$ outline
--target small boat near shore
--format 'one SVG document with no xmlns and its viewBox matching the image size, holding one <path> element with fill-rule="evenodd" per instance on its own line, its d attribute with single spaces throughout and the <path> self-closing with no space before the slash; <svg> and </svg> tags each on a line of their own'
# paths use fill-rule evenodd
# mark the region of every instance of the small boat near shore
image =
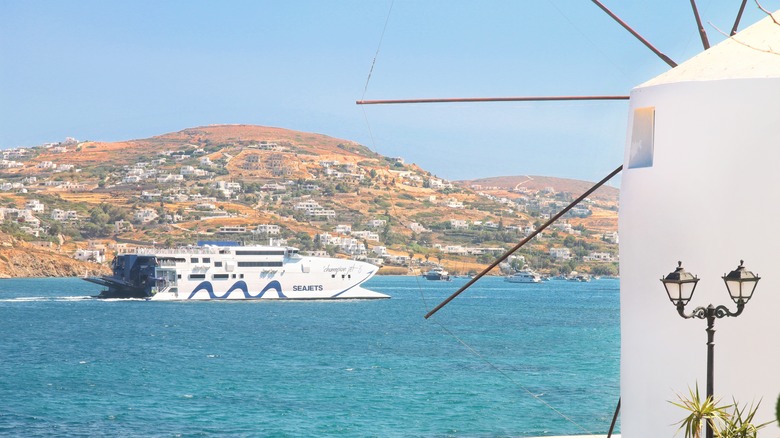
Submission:
<svg viewBox="0 0 780 438">
<path fill-rule="evenodd" d="M 542 280 L 540 275 L 528 267 L 524 267 L 523 269 L 511 275 L 505 277 L 505 282 L 516 283 L 540 283 Z"/>
<path fill-rule="evenodd" d="M 423 274 L 423 276 L 426 280 L 441 281 L 449 281 L 450 277 L 448 271 L 447 271 L 440 267 L 436 267 Z"/>
</svg>

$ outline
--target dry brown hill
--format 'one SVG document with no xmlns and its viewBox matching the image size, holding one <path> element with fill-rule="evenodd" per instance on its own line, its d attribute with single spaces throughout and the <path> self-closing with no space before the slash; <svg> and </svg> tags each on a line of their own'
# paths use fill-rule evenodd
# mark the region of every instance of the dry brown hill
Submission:
<svg viewBox="0 0 780 438">
<path fill-rule="evenodd" d="M 293 147 L 298 152 L 326 156 L 330 154 L 347 155 L 357 157 L 377 157 L 375 153 L 353 141 L 335 138 L 324 135 L 290 130 L 279 128 L 248 125 L 212 125 L 202 127 L 190 128 L 180 131 L 144 139 L 113 142 L 85 142 L 80 145 L 79 165 L 125 165 L 133 164 L 139 155 L 150 156 L 168 150 L 215 146 L 221 147 L 240 146 L 262 142 L 273 142 Z M 40 161 L 60 161 L 63 157 L 59 154 L 53 152 L 42 154 L 38 157 Z"/>
<path fill-rule="evenodd" d="M 594 185 L 594 182 L 562 178 L 532 175 L 524 175 L 522 176 L 505 176 L 493 177 L 471 180 L 457 181 L 461 186 L 490 191 L 497 190 L 509 192 L 521 188 L 536 191 L 551 187 L 557 192 L 565 192 L 570 193 L 576 196 L 583 193 Z M 604 201 L 617 203 L 619 194 L 619 189 L 608 185 L 604 185 L 592 194 L 590 198 Z"/>
<path fill-rule="evenodd" d="M 16 181 L 38 178 L 23 193 L 0 192 L 0 203 L 21 208 L 30 199 L 40 199 L 46 206 L 46 213 L 38 216 L 42 223 L 42 239 L 50 239 L 60 231 L 78 241 L 96 238 L 119 239 L 170 244 L 229 238 L 220 227 L 245 227 L 244 235 L 235 239 L 254 239 L 250 232 L 261 224 L 278 224 L 291 245 L 313 248 L 315 235 L 333 232 L 337 224 L 353 225 L 353 230 L 376 232 L 380 240 L 359 239 L 369 247 L 383 246 L 394 255 L 415 254 L 417 259 L 438 254 L 448 247 L 505 248 L 522 236 L 517 232 L 539 221 L 555 205 L 575 197 L 593 185 L 589 182 L 539 176 L 494 177 L 456 183 L 454 187 L 415 165 L 382 156 L 353 141 L 281 128 L 246 125 L 215 125 L 190 128 L 141 140 L 71 143 L 65 148 L 35 147 L 21 168 L 7 169 L 3 176 Z M 617 189 L 606 186 L 594 194 L 589 217 L 568 217 L 571 224 L 590 231 L 576 237 L 591 249 L 612 250 L 600 239 L 603 233 L 617 230 Z M 297 204 L 314 202 L 335 214 L 327 218 L 307 215 Z M 55 208 L 76 213 L 77 221 L 64 223 L 54 220 L 48 212 Z M 215 186 L 219 183 L 240 182 L 241 192 L 223 196 Z M 447 255 L 441 264 L 454 263 L 463 268 L 478 257 Z M 140 210 L 154 210 L 159 218 L 144 222 L 132 215 Z M 559 242 L 550 240 L 532 249 L 540 254 Z M 133 222 L 134 227 L 112 228 L 119 219 Z M 30 275 L 21 271 L 5 274 L 0 265 L 0 275 Z M 380 226 L 366 224 L 377 220 L 386 222 Z M 184 174 L 185 168 L 202 172 Z M 134 177 L 150 170 L 151 176 Z M 204 211 L 202 204 L 207 204 L 213 211 Z"/>
<path fill-rule="evenodd" d="M 336 138 L 321 134 L 297 131 L 281 128 L 250 125 L 211 125 L 203 127 L 190 128 L 178 132 L 160 135 L 145 141 L 169 145 L 174 144 L 244 144 L 248 142 L 258 142 L 262 141 L 293 145 L 298 149 L 310 152 L 315 152 L 319 155 L 351 153 L 358 156 L 369 157 L 377 157 L 377 155 L 365 147 L 353 141 Z"/>
<path fill-rule="evenodd" d="M 73 259 L 72 254 L 75 249 L 73 245 L 62 247 L 53 244 L 49 247 L 42 247 L 16 239 L 4 233 L 0 233 L 0 278 L 39 277 L 77 277 L 91 275 L 103 275 L 110 274 L 110 270 L 107 265 L 102 265 L 90 262 L 84 262 Z"/>
</svg>

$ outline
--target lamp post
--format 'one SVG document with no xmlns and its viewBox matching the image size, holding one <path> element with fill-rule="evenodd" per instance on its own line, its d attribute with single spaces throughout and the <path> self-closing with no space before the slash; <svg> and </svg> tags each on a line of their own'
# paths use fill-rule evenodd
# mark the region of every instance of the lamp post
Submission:
<svg viewBox="0 0 780 438">
<path fill-rule="evenodd" d="M 696 307 L 691 314 L 687 314 L 683 311 L 691 298 L 699 281 L 698 277 L 685 271 L 680 261 L 674 272 L 661 279 L 671 302 L 675 305 L 680 316 L 686 319 L 696 318 L 707 320 L 707 397 L 712 400 L 714 381 L 714 323 L 716 318 L 731 317 L 737 317 L 742 313 L 746 304 L 750 300 L 760 278 L 744 268 L 742 259 L 740 265 L 734 270 L 722 277 L 728 290 L 730 296 L 737 306 L 736 312 L 732 312 L 724 305 L 715 306 L 711 303 L 706 307 Z M 706 421 L 706 438 L 713 438 L 713 432 L 709 421 Z"/>
</svg>

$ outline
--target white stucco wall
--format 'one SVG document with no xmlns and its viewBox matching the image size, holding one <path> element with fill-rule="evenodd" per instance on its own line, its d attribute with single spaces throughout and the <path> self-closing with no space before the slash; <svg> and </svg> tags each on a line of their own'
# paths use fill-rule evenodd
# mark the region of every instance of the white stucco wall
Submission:
<svg viewBox="0 0 780 438">
<path fill-rule="evenodd" d="M 763 400 L 757 421 L 773 420 L 774 406 L 780 392 L 780 199 L 780 78 L 761 78 L 669 83 L 636 88 L 631 95 L 631 114 L 635 108 L 655 107 L 654 149 L 651 167 L 628 168 L 632 138 L 632 125 L 628 130 L 619 212 L 621 286 L 621 388 L 622 402 L 621 425 L 623 437 L 673 437 L 685 412 L 669 403 L 698 382 L 702 395 L 706 387 L 706 321 L 681 319 L 671 304 L 659 279 L 674 269 L 680 259 L 686 269 L 701 279 L 689 307 L 724 304 L 735 310 L 720 276 L 736 268 L 740 259 L 744 259 L 746 268 L 763 277 L 741 317 L 717 319 L 715 326 L 715 393 L 730 402 L 732 396 L 742 403 Z M 780 429 L 773 425 L 759 436 L 780 437 Z"/>
</svg>

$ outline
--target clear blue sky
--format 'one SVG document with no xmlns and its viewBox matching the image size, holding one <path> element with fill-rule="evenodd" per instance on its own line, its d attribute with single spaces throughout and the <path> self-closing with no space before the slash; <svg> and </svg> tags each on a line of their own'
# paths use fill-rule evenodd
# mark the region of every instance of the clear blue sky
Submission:
<svg viewBox="0 0 780 438">
<path fill-rule="evenodd" d="M 356 106 L 357 99 L 496 96 L 629 94 L 631 88 L 667 70 L 668 66 L 588 0 L 521 1 L 394 0 L 381 46 L 380 37 L 391 7 L 391 0 L 309 1 L 70 1 L 0 0 L 0 148 L 37 145 L 71 136 L 83 140 L 113 141 L 147 137 L 201 125 L 231 123 L 254 124 L 316 132 L 359 142 L 384 155 L 401 156 L 448 180 L 531 173 L 596 181 L 622 162 L 628 102 L 447 104 Z M 702 50 L 688 0 L 602 1 L 678 64 Z M 713 45 L 725 38 L 712 25 L 730 31 L 740 0 L 699 0 L 700 12 Z M 763 17 L 753 1 L 749 1 L 741 29 Z M 378 47 L 380 51 L 364 96 L 367 75 Z M 777 9 L 777 1 L 764 0 L 768 9 Z"/>
</svg>

